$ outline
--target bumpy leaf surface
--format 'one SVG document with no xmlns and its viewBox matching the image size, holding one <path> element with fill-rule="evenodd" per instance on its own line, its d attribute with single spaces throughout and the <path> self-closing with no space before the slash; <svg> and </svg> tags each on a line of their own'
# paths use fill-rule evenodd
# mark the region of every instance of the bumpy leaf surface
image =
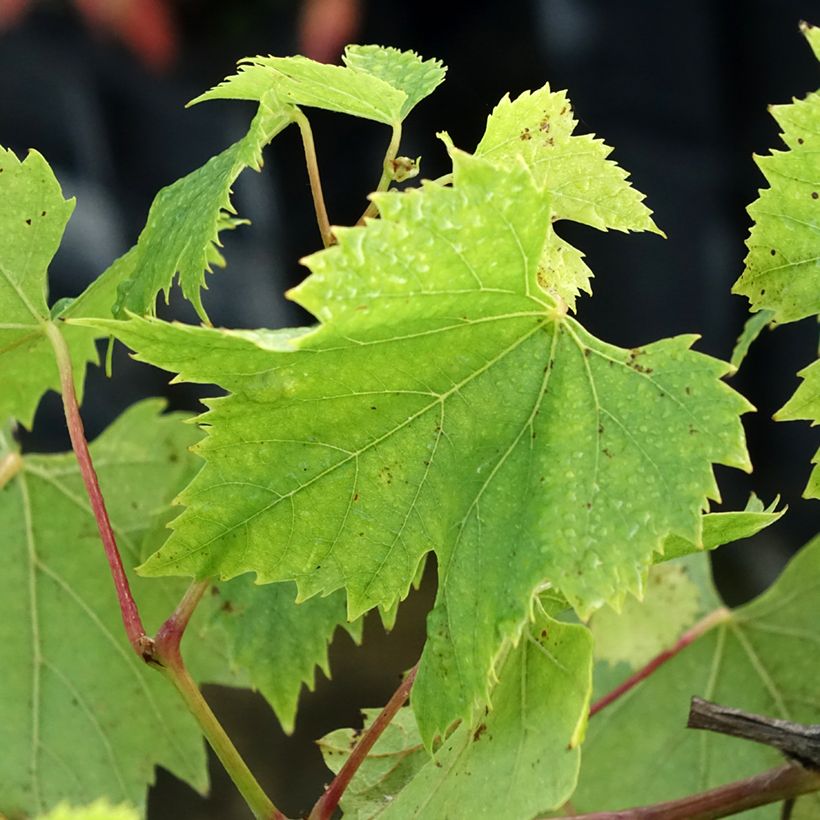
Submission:
<svg viewBox="0 0 820 820">
<path fill-rule="evenodd" d="M 261 97 L 258 111 L 245 137 L 194 171 L 159 192 L 150 208 L 146 224 L 135 247 L 125 257 L 113 264 L 128 267 L 129 274 L 119 286 L 115 312 L 121 316 L 126 310 L 139 314 L 153 314 L 157 295 L 163 290 L 166 296 L 177 273 L 182 291 L 203 319 L 207 318 L 200 298 L 205 276 L 214 264 L 222 266 L 224 261 L 218 250 L 220 230 L 233 228 L 242 221 L 233 217 L 234 211 L 230 200 L 231 188 L 241 172 L 248 167 L 260 170 L 262 163 L 261 149 L 291 122 L 292 108 L 283 104 L 272 93 Z"/>
<path fill-rule="evenodd" d="M 351 618 L 374 606 L 388 606 L 405 595 L 425 552 L 436 550 L 440 589 L 414 697 L 426 739 L 486 699 L 488 673 L 501 644 L 521 629 L 534 588 L 546 578 L 576 607 L 585 612 L 640 586 L 642 572 L 672 532 L 699 545 L 702 509 L 717 492 L 711 465 L 715 462 L 749 468 L 738 417 L 749 405 L 720 381 L 728 366 L 688 349 L 695 337 L 681 337 L 626 351 L 597 340 L 556 306 L 537 281 L 537 266 L 551 218 L 550 196 L 535 185 L 526 169 L 502 170 L 488 162 L 456 152 L 454 188 L 431 184 L 409 193 L 378 196 L 381 219 L 361 228 L 338 231 L 339 245 L 307 259 L 313 274 L 293 296 L 324 323 L 314 331 L 291 334 L 239 334 L 139 320 L 102 324 L 148 360 L 194 381 L 215 382 L 235 392 L 210 404 L 208 435 L 199 449 L 208 464 L 181 498 L 188 508 L 175 523 L 171 540 L 143 567 L 147 574 L 235 575 L 253 569 L 263 581 L 296 579 L 303 597 L 346 587 Z"/>
<path fill-rule="evenodd" d="M 47 269 L 59 245 L 63 232 L 74 207 L 74 200 L 64 200 L 59 184 L 44 158 L 34 150 L 21 163 L 11 151 L 0 148 L 0 384 L 0 420 L 11 416 L 30 428 L 37 405 L 48 389 L 59 390 L 60 380 L 52 349 L 43 329 L 50 316 L 47 300 Z M 81 396 L 86 362 L 96 362 L 95 332 L 87 328 L 73 327 L 64 329 L 74 367 L 76 392 Z M 72 315 L 111 315 L 107 313 L 83 313 L 74 307 Z M 94 290 L 100 293 L 104 282 Z"/>
<path fill-rule="evenodd" d="M 820 424 L 820 359 L 798 373 L 803 380 L 795 393 L 786 404 L 776 415 L 776 419 L 785 421 L 790 420 L 810 420 L 813 426 Z M 812 460 L 815 465 L 804 493 L 805 498 L 820 498 L 820 453 L 819 449 Z"/>
<path fill-rule="evenodd" d="M 680 797 L 763 771 L 783 761 L 779 753 L 767 747 L 714 734 L 684 729 L 692 694 L 727 705 L 774 717 L 813 723 L 820 722 L 820 703 L 816 697 L 817 653 L 816 615 L 820 602 L 817 579 L 820 575 L 820 538 L 816 538 L 793 559 L 776 583 L 756 600 L 731 612 L 728 620 L 705 634 L 642 683 L 593 718 L 588 728 L 579 787 L 571 800 L 576 811 L 613 810 Z M 596 691 L 601 695 L 632 671 L 622 665 L 612 673 L 603 663 L 596 666 Z M 708 577 L 698 582 L 704 611 L 720 603 Z M 780 817 L 779 806 L 750 811 L 749 816 L 769 820 Z M 703 562 L 707 556 L 693 556 L 686 561 Z"/>
<path fill-rule="evenodd" d="M 541 614 L 525 630 L 520 643 L 499 666 L 499 680 L 493 692 L 493 708 L 471 724 L 462 724 L 444 741 L 431 760 L 407 711 L 400 717 L 395 731 L 381 738 L 351 784 L 351 793 L 343 798 L 343 809 L 355 818 L 407 818 L 490 817 L 515 820 L 536 815 L 561 805 L 573 791 L 580 761 L 579 743 L 586 722 L 591 684 L 591 640 L 587 628 L 560 622 Z M 334 770 L 341 768 L 355 739 L 349 731 L 335 733 L 323 741 L 324 760 Z"/>
<path fill-rule="evenodd" d="M 223 603 L 216 617 L 218 627 L 225 631 L 232 664 L 246 672 L 253 687 L 259 690 L 273 708 L 285 731 L 289 733 L 293 731 L 300 692 L 304 684 L 312 691 L 317 665 L 329 677 L 328 647 L 338 626 L 343 626 L 357 642 L 361 640 L 362 622 L 347 623 L 344 595 L 338 591 L 325 598 L 317 596 L 299 604 L 295 604 L 296 588 L 291 582 L 256 587 L 247 576 L 220 585 L 219 590 Z"/>
<path fill-rule="evenodd" d="M 64 800 L 80 805 L 100 797 L 144 807 L 146 786 L 153 781 L 155 764 L 164 766 L 202 792 L 207 786 L 204 747 L 198 728 L 183 708 L 173 687 L 137 659 L 127 642 L 96 527 L 73 455 L 24 455 L 22 471 L 0 491 L 0 528 L 4 534 L 0 566 L 0 596 L 4 603 L 4 616 L 0 622 L 0 664 L 4 670 L 0 708 L 4 754 L 0 755 L 0 812 L 13 816 L 45 810 Z M 190 478 L 193 459 L 184 451 L 196 434 L 175 415 L 157 417 L 163 403 L 149 400 L 131 408 L 92 445 L 92 452 L 126 566 L 133 565 L 143 557 L 142 542 L 156 514 L 163 514 L 175 492 Z M 173 609 L 186 584 L 131 579 L 147 628 L 153 631 Z M 225 673 L 225 656 L 218 646 L 210 645 L 205 653 L 189 653 L 193 673 L 224 683 L 234 679 Z"/>
<path fill-rule="evenodd" d="M 590 225 L 601 230 L 642 231 L 660 232 L 651 218 L 651 212 L 643 203 L 644 196 L 629 185 L 627 173 L 608 158 L 612 149 L 591 134 L 573 134 L 577 124 L 565 91 L 554 92 L 547 85 L 534 92 L 525 92 L 513 101 L 506 95 L 489 116 L 485 133 L 476 150 L 476 154 L 507 167 L 514 167 L 523 161 L 540 185 L 552 193 L 554 220 L 567 219 Z M 593 274 L 583 261 L 583 254 L 564 241 L 550 227 L 549 238 L 539 263 L 539 277 L 545 287 L 558 295 L 572 308 L 580 291 L 591 292 L 589 282 Z"/>
<path fill-rule="evenodd" d="M 772 106 L 770 111 L 782 129 L 782 138 L 788 149 L 755 158 L 769 185 L 748 210 L 754 221 L 747 243 L 748 249 L 744 272 L 733 288 L 733 292 L 747 296 L 753 311 L 773 309 L 775 322 L 789 322 L 820 313 L 820 91 L 787 105 Z M 812 47 L 816 48 L 816 28 L 803 29 Z"/>
<path fill-rule="evenodd" d="M 318 108 L 368 119 L 390 125 L 398 125 L 419 101 L 431 93 L 444 78 L 445 69 L 435 60 L 424 61 L 414 53 L 376 46 L 348 46 L 344 56 L 345 66 L 323 64 L 301 56 L 283 57 L 253 57 L 241 61 L 238 74 L 232 76 L 194 100 L 193 103 L 216 99 L 236 99 L 259 100 L 272 91 L 282 100 L 293 105 Z"/>
</svg>

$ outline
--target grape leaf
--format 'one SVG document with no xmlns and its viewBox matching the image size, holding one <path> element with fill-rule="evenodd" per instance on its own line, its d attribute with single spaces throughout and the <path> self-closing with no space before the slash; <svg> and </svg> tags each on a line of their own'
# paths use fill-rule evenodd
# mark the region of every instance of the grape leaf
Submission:
<svg viewBox="0 0 820 820">
<path fill-rule="evenodd" d="M 573 135 L 577 124 L 565 91 L 554 92 L 546 85 L 535 92 L 525 92 L 514 100 L 506 95 L 489 116 L 485 133 L 475 153 L 510 168 L 524 161 L 540 185 L 552 193 L 554 219 L 570 219 L 602 230 L 645 231 L 660 232 L 651 217 L 651 212 L 643 203 L 644 196 L 627 182 L 628 174 L 608 157 L 612 149 L 591 134 Z M 591 292 L 589 282 L 592 274 L 583 261 L 583 255 L 549 229 L 550 236 L 539 263 L 539 276 L 547 290 L 556 293 L 573 309 L 580 291 Z"/>
<path fill-rule="evenodd" d="M 594 613 L 589 623 L 594 638 L 596 657 L 613 664 L 623 661 L 634 667 L 642 666 L 663 650 L 671 646 L 682 632 L 694 623 L 700 610 L 700 597 L 698 589 L 690 580 L 680 562 L 669 562 L 652 567 L 648 574 L 644 601 L 628 598 L 620 613 L 604 608 Z"/>
<path fill-rule="evenodd" d="M 733 292 L 748 297 L 753 311 L 768 309 L 774 311 L 774 320 L 780 323 L 789 322 L 820 313 L 820 166 L 820 92 L 812 92 L 804 99 L 785 105 L 771 106 L 770 111 L 782 129 L 782 138 L 788 149 L 754 157 L 770 187 L 760 191 L 760 197 L 747 209 L 754 222 L 747 242 L 748 252 L 743 273 L 733 287 Z M 812 46 L 816 47 L 812 38 L 815 28 L 803 28 Z"/>
<path fill-rule="evenodd" d="M 563 623 L 541 614 L 526 628 L 520 642 L 499 666 L 499 679 L 493 693 L 493 708 L 470 725 L 462 724 L 446 738 L 430 760 L 408 709 L 399 714 L 397 727 L 379 739 L 342 799 L 344 814 L 355 818 L 464 817 L 527 818 L 561 805 L 573 791 L 580 761 L 579 743 L 586 723 L 591 676 L 591 642 L 588 630 L 582 626 Z M 349 730 L 333 733 L 321 742 L 326 764 L 338 772 L 356 739 Z"/>
<path fill-rule="evenodd" d="M 296 589 L 292 583 L 269 584 L 263 587 L 252 584 L 247 576 L 220 585 L 219 590 L 223 603 L 217 615 L 218 626 L 226 632 L 232 664 L 247 672 L 252 685 L 260 691 L 274 710 L 287 734 L 293 731 L 299 696 L 303 683 L 313 690 L 316 665 L 329 677 L 328 646 L 338 626 L 342 625 L 356 642 L 361 641 L 362 621 L 347 623 L 344 597 L 339 591 L 324 598 L 316 596 L 298 604 L 294 603 Z"/>
<path fill-rule="evenodd" d="M 224 261 L 218 251 L 220 230 L 231 229 L 244 221 L 235 218 L 230 199 L 231 187 L 245 168 L 261 169 L 262 163 L 261 150 L 292 121 L 292 108 L 281 103 L 271 93 L 261 99 L 258 111 L 247 134 L 243 138 L 199 168 L 159 192 L 150 208 L 146 224 L 135 247 L 127 254 L 127 263 L 119 260 L 114 265 L 127 265 L 130 272 L 120 284 L 115 309 L 116 316 L 129 311 L 142 315 L 154 313 L 157 295 L 163 290 L 166 297 L 176 274 L 184 295 L 193 305 L 202 319 L 207 321 L 201 298 L 201 288 L 205 286 L 205 273 L 212 270 L 212 265 L 224 266 Z"/>
<path fill-rule="evenodd" d="M 390 125 L 399 124 L 410 101 L 406 93 L 373 73 L 352 68 L 320 63 L 302 56 L 278 57 L 258 57 L 244 58 L 239 65 L 239 72 L 193 100 L 190 105 L 213 99 L 230 99 L 261 100 L 272 92 L 281 100 L 291 105 L 313 107 L 363 118 Z"/>
<path fill-rule="evenodd" d="M 5 536 L 0 561 L 0 591 L 6 610 L 0 625 L 0 663 L 4 669 L 3 696 L 0 700 L 0 723 L 4 728 L 4 752 L 0 759 L 0 812 L 25 814 L 47 809 L 64 800 L 80 804 L 102 797 L 144 807 L 146 786 L 153 781 L 153 765 L 162 765 L 201 791 L 207 787 L 204 746 L 197 726 L 184 709 L 173 687 L 137 659 L 127 642 L 95 524 L 72 453 L 57 455 L 24 455 L 22 471 L 0 491 L 0 526 Z M 155 399 L 131 407 L 91 447 L 126 566 L 142 560 L 142 541 L 156 514 L 163 514 L 175 492 L 190 478 L 195 460 L 184 452 L 197 433 L 176 415 L 158 416 L 163 403 Z M 186 584 L 131 579 L 147 628 L 155 630 L 180 598 Z M 224 672 L 215 679 L 213 671 L 226 666 L 218 646 L 209 645 L 204 653 L 191 652 L 192 673 L 227 683 L 235 679 Z"/>
<path fill-rule="evenodd" d="M 106 800 L 98 800 L 91 804 L 83 807 L 72 807 L 65 803 L 60 804 L 47 813 L 38 815 L 38 820 L 138 820 L 139 814 L 135 809 L 125 804 L 113 806 Z"/>
<path fill-rule="evenodd" d="M 776 414 L 775 418 L 780 421 L 797 420 L 810 420 L 813 426 L 820 424 L 820 359 L 797 373 L 803 380 L 793 396 Z M 820 453 L 819 449 L 812 460 L 815 465 L 806 488 L 803 494 L 805 498 L 820 498 Z"/>
<path fill-rule="evenodd" d="M 381 79 L 405 93 L 407 98 L 401 107 L 400 115 L 403 120 L 420 101 L 431 94 L 445 78 L 446 69 L 439 60 L 430 59 L 424 60 L 413 51 L 400 51 L 394 48 L 371 45 L 348 45 L 343 56 L 343 63 L 349 68 L 370 74 Z"/>
<path fill-rule="evenodd" d="M 695 337 L 679 337 L 627 351 L 597 340 L 559 309 L 537 284 L 536 271 L 550 219 L 549 194 L 538 190 L 525 168 L 509 170 L 455 151 L 455 184 L 377 196 L 381 219 L 338 233 L 339 244 L 306 260 L 313 274 L 292 294 L 324 323 L 312 332 L 263 336 L 264 348 L 250 336 L 139 319 L 96 324 L 134 348 L 141 358 L 180 373 L 183 379 L 218 383 L 234 394 L 209 402 L 208 435 L 198 448 L 207 465 L 180 498 L 186 506 L 167 544 L 141 568 L 147 574 L 235 575 L 252 569 L 262 581 L 295 579 L 303 597 L 347 587 L 350 618 L 405 596 L 424 553 L 436 550 L 440 587 L 413 699 L 426 740 L 486 701 L 488 674 L 503 641 L 516 636 L 527 616 L 533 590 L 546 579 L 583 613 L 640 587 L 642 573 L 670 533 L 701 544 L 701 511 L 717 491 L 710 464 L 718 462 L 749 469 L 739 418 L 749 404 L 719 380 L 728 366 L 688 349 Z"/>
<path fill-rule="evenodd" d="M 59 184 L 44 158 L 32 150 L 22 162 L 10 151 L 0 148 L 0 383 L 0 418 L 13 417 L 30 428 L 35 411 L 43 394 L 50 389 L 59 390 L 60 380 L 53 352 L 44 330 L 50 316 L 47 300 L 47 268 L 59 245 L 63 232 L 74 207 L 74 199 L 64 200 Z M 86 361 L 97 362 L 93 331 L 75 326 L 66 330 L 65 335 L 75 372 L 75 388 L 81 398 Z M 75 308 L 73 315 L 84 315 Z"/>
<path fill-rule="evenodd" d="M 816 614 L 820 605 L 820 536 L 795 555 L 776 583 L 756 600 L 729 613 L 728 619 L 702 636 L 649 677 L 590 721 L 584 746 L 584 759 L 578 788 L 572 798 L 573 807 L 580 812 L 648 804 L 679 797 L 760 772 L 779 763 L 783 758 L 773 749 L 719 735 L 685 729 L 690 699 L 694 694 L 724 704 L 762 714 L 808 722 L 820 721 L 820 703 L 816 697 L 817 654 L 806 649 L 817 644 Z M 598 664 L 595 671 L 597 692 L 602 693 L 599 677 L 607 677 L 606 690 L 630 673 L 621 666 L 618 678 L 606 673 L 606 664 Z M 779 818 L 779 807 L 766 807 L 750 813 L 749 817 Z M 710 585 L 702 594 L 704 602 L 718 595 Z M 691 556 L 705 563 L 706 556 Z"/>
<path fill-rule="evenodd" d="M 744 324 L 743 330 L 738 338 L 732 353 L 730 362 L 735 369 L 738 369 L 747 355 L 752 343 L 756 340 L 764 328 L 771 325 L 772 320 L 774 316 L 774 312 L 768 309 L 764 309 L 751 315 Z"/>
</svg>

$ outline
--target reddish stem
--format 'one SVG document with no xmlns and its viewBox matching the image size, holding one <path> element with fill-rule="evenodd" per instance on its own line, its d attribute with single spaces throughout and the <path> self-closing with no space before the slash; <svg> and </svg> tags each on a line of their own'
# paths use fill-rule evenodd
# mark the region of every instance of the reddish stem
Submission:
<svg viewBox="0 0 820 820">
<path fill-rule="evenodd" d="M 386 705 L 357 743 L 347 760 L 315 805 L 307 820 L 330 820 L 338 805 L 341 798 L 350 782 L 372 748 L 409 696 L 418 668 L 418 663 L 407 674 Z"/>
<path fill-rule="evenodd" d="M 131 592 L 88 447 L 74 387 L 73 371 L 69 350 L 59 330 L 52 322 L 45 324 L 45 330 L 55 352 L 60 378 L 64 411 L 71 442 L 99 531 L 114 583 L 123 621 L 128 639 L 137 654 L 143 658 L 145 651 L 150 651 L 151 641 L 146 635 L 137 606 Z"/>
<path fill-rule="evenodd" d="M 158 630 L 154 639 L 154 654 L 156 658 L 172 659 L 176 663 L 181 663 L 180 650 L 180 643 L 188 623 L 210 582 L 206 580 L 192 582 L 174 611 Z"/>
<path fill-rule="evenodd" d="M 628 678 L 617 687 L 594 703 L 591 707 L 589 713 L 590 718 L 619 698 L 654 673 L 657 669 L 715 626 L 726 621 L 731 614 L 728 609 L 721 607 L 711 612 L 684 633 L 673 646 L 659 654 L 643 667 Z"/>
<path fill-rule="evenodd" d="M 714 820 L 736 814 L 751 809 L 820 790 L 820 773 L 809 770 L 795 764 L 786 764 L 757 775 L 730 783 L 702 793 L 658 804 L 611 812 L 599 812 L 569 816 L 566 820 Z"/>
</svg>

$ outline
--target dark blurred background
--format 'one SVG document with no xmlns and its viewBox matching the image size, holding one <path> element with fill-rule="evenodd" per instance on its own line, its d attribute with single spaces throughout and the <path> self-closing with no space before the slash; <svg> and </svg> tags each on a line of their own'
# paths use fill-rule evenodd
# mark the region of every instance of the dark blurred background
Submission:
<svg viewBox="0 0 820 820">
<path fill-rule="evenodd" d="M 446 83 L 410 116 L 401 153 L 422 158 L 422 175 L 433 178 L 448 171 L 446 153 L 433 134 L 446 128 L 460 148 L 473 149 L 493 106 L 504 93 L 540 87 L 568 88 L 582 128 L 605 137 L 669 237 L 601 233 L 577 225 L 562 232 L 588 255 L 596 298 L 579 301 L 579 317 L 596 335 L 628 347 L 685 331 L 702 333 L 701 350 L 726 359 L 746 317 L 746 301 L 728 292 L 741 270 L 749 221 L 744 209 L 764 182 L 750 156 L 778 145 L 777 128 L 765 108 L 818 87 L 817 64 L 798 32 L 798 20 L 820 18 L 817 2 L 791 0 L 667 3 L 595 0 L 474 0 L 470 2 L 367 2 L 363 0 L 72 0 L 0 0 L 0 143 L 22 153 L 34 146 L 52 163 L 67 195 L 77 196 L 77 208 L 51 272 L 52 298 L 75 294 L 136 240 L 155 192 L 206 161 L 244 133 L 254 108 L 239 102 L 211 102 L 186 111 L 183 104 L 233 71 L 235 60 L 245 55 L 302 53 L 335 62 L 346 42 L 372 42 L 417 50 L 450 66 Z M 312 741 L 335 727 L 357 724 L 359 707 L 383 704 L 420 651 L 435 581 L 431 576 L 401 609 L 397 626 L 387 637 L 376 618 L 368 620 L 362 649 L 340 636 L 332 648 L 333 684 L 320 680 L 316 692 L 304 696 L 295 736 L 285 737 L 260 697 L 211 687 L 206 693 L 280 807 L 291 816 L 307 809 L 328 777 Z M 798 384 L 794 373 L 814 359 L 818 328 L 811 320 L 764 333 L 733 382 L 760 410 L 745 418 L 755 475 L 718 470 L 726 508 L 742 507 L 752 489 L 768 503 L 778 492 L 791 509 L 784 520 L 755 539 L 720 551 L 717 578 L 730 604 L 745 600 L 768 584 L 784 562 L 817 528 L 818 503 L 800 500 L 816 440 L 806 424 L 773 424 L 769 418 Z M 237 327 L 294 325 L 309 320 L 281 294 L 305 275 L 297 259 L 320 246 L 296 129 L 288 129 L 267 151 L 263 174 L 246 173 L 236 186 L 235 206 L 254 223 L 224 237 L 229 268 L 210 277 L 206 305 L 214 324 Z M 310 112 L 331 220 L 338 225 L 355 222 L 375 181 L 389 136 L 387 128 L 321 112 Z M 89 435 L 96 435 L 124 406 L 147 394 L 167 395 L 172 407 L 196 409 L 198 394 L 116 351 L 113 382 L 92 370 L 85 414 Z M 149 802 L 149 818 L 242 818 L 247 813 L 218 764 L 212 766 L 213 794 L 206 800 L 161 771 Z M 26 445 L 34 450 L 68 448 L 58 401 L 53 394 L 44 401 Z M 195 320 L 180 298 L 163 315 Z"/>
</svg>

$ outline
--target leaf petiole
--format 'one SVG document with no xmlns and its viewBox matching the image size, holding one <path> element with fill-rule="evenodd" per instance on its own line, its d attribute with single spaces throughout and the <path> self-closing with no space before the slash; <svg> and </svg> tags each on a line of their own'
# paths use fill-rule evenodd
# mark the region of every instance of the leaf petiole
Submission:
<svg viewBox="0 0 820 820">
<path fill-rule="evenodd" d="M 382 174 L 375 190 L 376 193 L 386 191 L 394 177 L 394 171 L 393 164 L 397 156 L 401 140 L 402 132 L 402 126 L 400 122 L 393 125 L 391 139 L 385 154 L 382 167 Z M 378 213 L 378 208 L 375 202 L 371 200 L 368 206 L 356 224 L 362 226 L 365 222 L 366 218 L 375 217 Z"/>
<path fill-rule="evenodd" d="M 296 108 L 293 118 L 299 128 L 304 150 L 307 169 L 316 217 L 324 248 L 328 247 L 335 242 L 326 209 L 312 130 L 309 121 L 302 111 Z"/>
</svg>

